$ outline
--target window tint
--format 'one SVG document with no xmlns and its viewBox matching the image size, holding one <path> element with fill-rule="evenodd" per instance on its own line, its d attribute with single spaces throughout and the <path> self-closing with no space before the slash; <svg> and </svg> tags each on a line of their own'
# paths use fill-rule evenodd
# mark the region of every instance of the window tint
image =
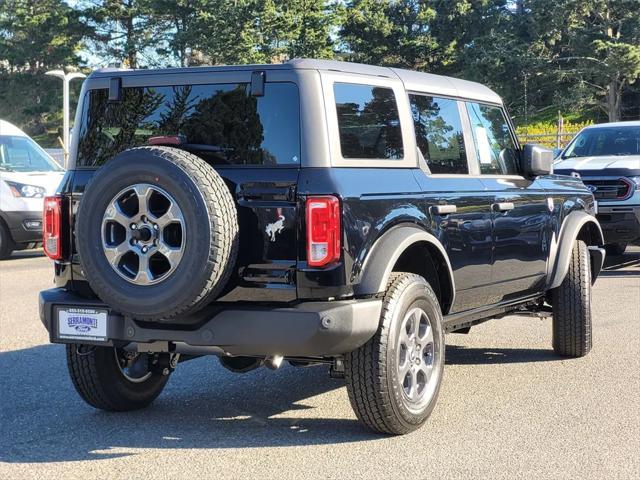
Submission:
<svg viewBox="0 0 640 480">
<path fill-rule="evenodd" d="M 185 85 L 181 86 L 133 88 L 123 88 L 123 101 L 110 104 L 107 89 L 90 91 L 84 103 L 83 123 L 79 131 L 80 137 L 77 164 L 81 166 L 99 166 L 118 153 L 128 148 L 147 145 L 152 137 L 165 136 L 179 137 L 182 148 L 198 155 L 214 165 L 300 165 L 299 104 L 297 85 L 290 83 L 266 83 L 264 97 L 250 96 L 248 84 Z"/>
<path fill-rule="evenodd" d="M 410 101 L 416 136 L 417 145 L 425 159 L 432 173 L 468 174 L 468 167 L 465 149 L 463 131 L 457 101 L 421 95 L 410 95 Z"/>
<path fill-rule="evenodd" d="M 476 149 L 477 157 L 479 161 L 481 174 L 498 174 L 513 175 L 518 174 L 516 148 L 510 133 L 509 126 L 504 116 L 502 109 L 498 107 L 468 102 L 467 106 Z"/>
<path fill-rule="evenodd" d="M 402 137 L 396 100 L 392 89 L 367 85 L 336 83 L 334 89 L 338 120 L 341 150 L 343 158 L 361 159 L 401 159 L 403 155 Z"/>
</svg>

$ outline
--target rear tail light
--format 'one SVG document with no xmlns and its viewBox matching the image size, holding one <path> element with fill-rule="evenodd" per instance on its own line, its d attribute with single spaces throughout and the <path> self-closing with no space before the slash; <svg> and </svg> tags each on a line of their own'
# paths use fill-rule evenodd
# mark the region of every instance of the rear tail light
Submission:
<svg viewBox="0 0 640 480">
<path fill-rule="evenodd" d="M 317 197 L 308 197 L 306 201 L 306 222 L 307 244 L 307 262 L 309 266 L 318 267 L 326 265 L 340 259 L 341 241 L 340 210 L 339 202 L 337 198 L 333 196 L 319 196 Z"/>
<path fill-rule="evenodd" d="M 43 227 L 43 246 L 45 254 L 53 260 L 57 260 L 62 258 L 62 244 L 61 240 L 62 224 L 62 196 L 52 196 L 44 198 Z"/>
</svg>

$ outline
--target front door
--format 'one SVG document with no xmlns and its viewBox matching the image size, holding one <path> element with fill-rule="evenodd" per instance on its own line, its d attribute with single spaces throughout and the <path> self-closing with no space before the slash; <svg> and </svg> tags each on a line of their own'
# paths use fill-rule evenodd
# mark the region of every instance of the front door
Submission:
<svg viewBox="0 0 640 480">
<path fill-rule="evenodd" d="M 549 246 L 548 234 L 551 205 L 545 191 L 537 181 L 525 178 L 520 174 L 516 143 L 502 107 L 468 102 L 467 107 L 481 179 L 488 195 L 492 198 L 491 207 L 493 248 L 491 280 L 493 287 L 489 293 L 488 303 L 495 303 L 542 292 Z"/>
</svg>

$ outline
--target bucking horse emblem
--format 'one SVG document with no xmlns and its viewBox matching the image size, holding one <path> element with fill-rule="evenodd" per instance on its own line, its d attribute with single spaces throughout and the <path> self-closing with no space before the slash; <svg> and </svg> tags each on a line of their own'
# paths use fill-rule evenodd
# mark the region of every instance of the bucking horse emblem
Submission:
<svg viewBox="0 0 640 480">
<path fill-rule="evenodd" d="M 271 223 L 266 226 L 265 231 L 270 238 L 271 243 L 276 241 L 276 235 L 280 233 L 284 229 L 284 225 L 285 217 L 280 214 L 279 219 L 275 222 Z"/>
</svg>

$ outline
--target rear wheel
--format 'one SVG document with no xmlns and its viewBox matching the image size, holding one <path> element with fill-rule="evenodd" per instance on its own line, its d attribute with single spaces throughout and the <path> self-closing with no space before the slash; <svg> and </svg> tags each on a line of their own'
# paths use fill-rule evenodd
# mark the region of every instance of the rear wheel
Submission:
<svg viewBox="0 0 640 480">
<path fill-rule="evenodd" d="M 150 359 L 148 354 L 138 354 L 111 347 L 97 347 L 74 344 L 68 344 L 67 349 L 67 360 L 69 372 L 75 388 L 84 401 L 96 408 L 109 411 L 127 411 L 139 409 L 147 406 L 161 393 L 167 381 L 169 376 L 150 370 Z"/>
<path fill-rule="evenodd" d="M 438 301 L 429 284 L 420 276 L 408 273 L 393 273 L 384 296 L 379 330 L 367 343 L 345 357 L 345 376 L 350 402 L 359 420 L 375 431 L 393 434 L 405 434 L 418 428 L 427 420 L 435 405 L 443 374 L 445 347 L 442 325 L 442 316 Z"/>
<path fill-rule="evenodd" d="M 575 240 L 568 271 L 561 285 L 552 291 L 553 321 L 553 348 L 557 354 L 570 357 L 580 357 L 586 355 L 592 347 L 591 290 L 591 282 L 590 259 L 588 248 L 583 241 Z"/>
<path fill-rule="evenodd" d="M 0 220 L 0 260 L 6 259 L 10 257 L 12 252 L 15 248 L 15 245 L 11 236 L 9 230 L 2 220 Z"/>
</svg>

